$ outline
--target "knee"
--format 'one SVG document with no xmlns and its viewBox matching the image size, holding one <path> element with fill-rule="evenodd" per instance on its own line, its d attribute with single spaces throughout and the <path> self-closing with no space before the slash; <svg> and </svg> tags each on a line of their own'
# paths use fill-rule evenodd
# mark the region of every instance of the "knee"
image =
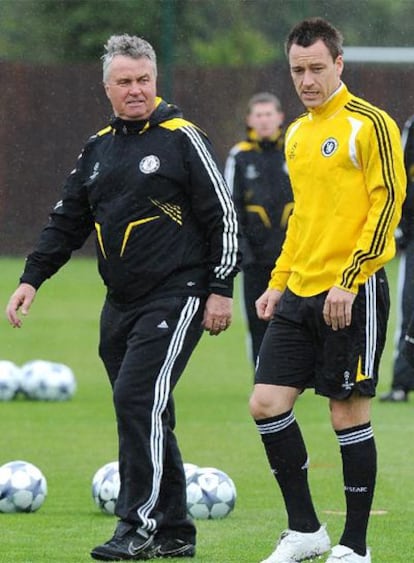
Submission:
<svg viewBox="0 0 414 563">
<path fill-rule="evenodd" d="M 299 392 L 296 388 L 285 387 L 262 384 L 255 385 L 255 387 L 249 402 L 250 413 L 255 420 L 273 417 L 283 414 L 291 410 L 294 405 Z"/>
<path fill-rule="evenodd" d="M 258 420 L 266 418 L 272 416 L 273 404 L 265 394 L 256 390 L 254 390 L 250 398 L 249 403 L 249 407 L 250 413 L 254 420 Z"/>
<path fill-rule="evenodd" d="M 250 414 L 254 419 L 258 419 L 260 418 L 259 413 L 259 404 L 253 392 L 250 398 L 249 403 L 249 410 Z"/>
<path fill-rule="evenodd" d="M 361 397 L 356 395 L 342 401 L 330 399 L 330 409 L 331 423 L 334 430 L 337 431 L 343 430 L 368 423 L 370 420 L 370 397 Z"/>
</svg>

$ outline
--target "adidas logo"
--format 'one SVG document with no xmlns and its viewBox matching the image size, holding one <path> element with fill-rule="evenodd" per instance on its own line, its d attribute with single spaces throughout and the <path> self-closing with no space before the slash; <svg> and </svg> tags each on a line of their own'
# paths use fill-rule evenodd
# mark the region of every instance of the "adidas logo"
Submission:
<svg viewBox="0 0 414 563">
<path fill-rule="evenodd" d="M 168 329 L 169 327 L 169 326 L 165 320 L 164 320 L 158 324 L 157 327 L 163 329 Z"/>
</svg>

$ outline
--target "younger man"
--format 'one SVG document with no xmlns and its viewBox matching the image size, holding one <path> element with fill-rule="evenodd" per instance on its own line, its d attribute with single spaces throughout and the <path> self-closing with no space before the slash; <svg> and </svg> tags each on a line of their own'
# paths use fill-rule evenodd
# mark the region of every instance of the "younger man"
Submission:
<svg viewBox="0 0 414 563">
<path fill-rule="evenodd" d="M 242 267 L 243 273 L 243 297 L 251 343 L 251 358 L 254 366 L 268 322 L 258 318 L 255 307 L 256 300 L 265 291 L 273 265 L 281 250 L 285 235 L 288 218 L 292 208 L 292 194 L 284 157 L 284 133 L 281 127 L 284 117 L 279 99 L 271 93 L 262 92 L 256 94 L 249 100 L 246 119 L 247 138 L 234 146 L 229 153 L 225 169 L 225 177 L 232 192 L 240 223 L 243 253 Z"/>
<path fill-rule="evenodd" d="M 267 290 L 257 301 L 258 317 L 271 321 L 260 351 L 250 408 L 263 442 L 270 466 L 282 491 L 288 515 L 288 528 L 265 563 L 291 563 L 319 556 L 330 549 L 330 540 L 316 513 L 308 484 L 308 455 L 293 409 L 298 397 L 308 386 L 329 399 L 331 420 L 341 451 L 347 512 L 345 526 L 338 544 L 332 550 L 326 563 L 371 563 L 371 556 L 366 544 L 366 536 L 376 477 L 376 448 L 370 418 L 371 398 L 375 395 L 380 357 L 384 347 L 389 306 L 388 285 L 383 267 L 395 254 L 394 231 L 400 218 L 406 183 L 399 129 L 385 112 L 350 93 L 341 79 L 344 64 L 341 33 L 323 18 L 312 18 L 297 24 L 290 32 L 286 45 L 292 79 L 298 95 L 308 111 L 291 124 L 286 134 L 286 156 L 295 202 L 282 252 L 275 264 Z"/>
</svg>

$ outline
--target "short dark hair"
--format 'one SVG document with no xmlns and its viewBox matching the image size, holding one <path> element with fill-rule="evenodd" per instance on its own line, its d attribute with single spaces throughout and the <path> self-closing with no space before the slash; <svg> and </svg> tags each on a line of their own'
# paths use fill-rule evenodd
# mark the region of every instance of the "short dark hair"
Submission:
<svg viewBox="0 0 414 563">
<path fill-rule="evenodd" d="M 304 20 L 294 26 L 291 30 L 285 42 L 285 52 L 288 57 L 292 45 L 296 44 L 303 47 L 308 47 L 312 45 L 318 40 L 322 40 L 328 49 L 334 61 L 336 60 L 338 56 L 343 54 L 343 38 L 342 33 L 326 20 L 320 17 L 312 17 Z"/>
</svg>

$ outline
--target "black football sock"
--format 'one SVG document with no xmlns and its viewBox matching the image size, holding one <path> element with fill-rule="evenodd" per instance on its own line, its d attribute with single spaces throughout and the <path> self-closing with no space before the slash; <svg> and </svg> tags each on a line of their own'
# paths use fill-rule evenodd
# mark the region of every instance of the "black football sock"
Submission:
<svg viewBox="0 0 414 563">
<path fill-rule="evenodd" d="M 311 497 L 307 478 L 308 458 L 306 448 L 298 425 L 291 410 L 281 415 L 255 421 L 263 442 L 271 469 L 277 480 L 283 496 L 288 516 L 288 525 L 290 529 L 301 532 L 315 532 L 321 527 L 316 514 Z"/>
<path fill-rule="evenodd" d="M 362 556 L 366 555 L 366 539 L 369 516 L 374 494 L 377 466 L 377 454 L 373 432 L 370 422 L 353 428 L 336 432 L 342 457 L 344 486 L 347 511 L 345 526 L 340 543 L 351 548 L 358 554 Z"/>
</svg>

